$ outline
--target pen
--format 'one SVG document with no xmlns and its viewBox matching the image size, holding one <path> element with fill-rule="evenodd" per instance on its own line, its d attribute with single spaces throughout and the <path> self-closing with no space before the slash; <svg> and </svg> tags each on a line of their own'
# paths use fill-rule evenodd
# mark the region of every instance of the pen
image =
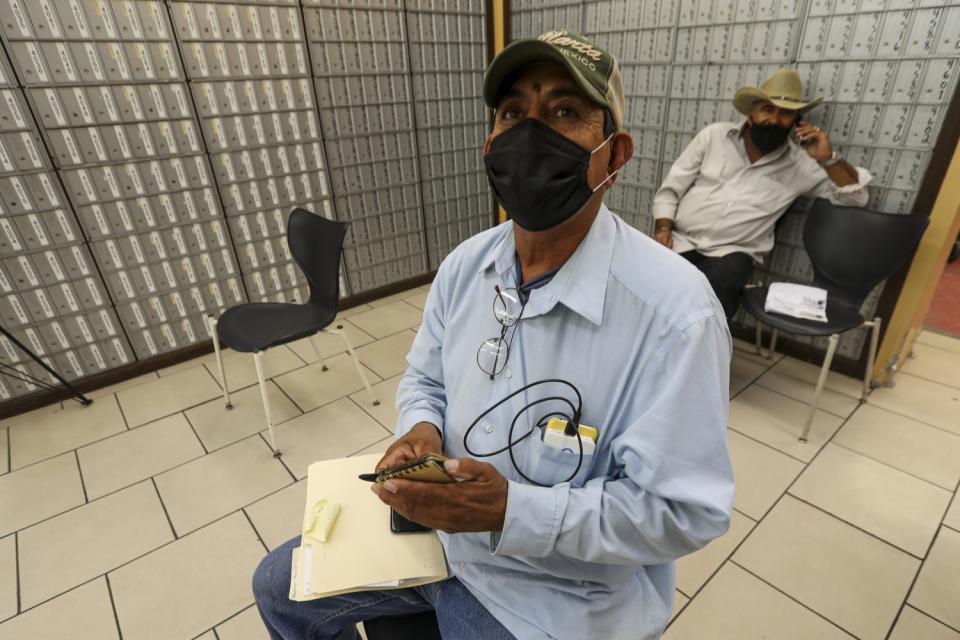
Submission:
<svg viewBox="0 0 960 640">
<path fill-rule="evenodd" d="M 365 473 L 363 474 L 359 474 L 359 479 L 365 481 L 370 482 L 374 482 L 377 480 L 379 473 Z"/>
</svg>

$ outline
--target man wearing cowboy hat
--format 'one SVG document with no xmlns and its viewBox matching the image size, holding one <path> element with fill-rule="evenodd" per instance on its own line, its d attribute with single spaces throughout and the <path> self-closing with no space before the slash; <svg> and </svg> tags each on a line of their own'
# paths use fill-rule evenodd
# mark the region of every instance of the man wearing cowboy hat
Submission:
<svg viewBox="0 0 960 640">
<path fill-rule="evenodd" d="M 747 117 L 744 123 L 715 123 L 702 130 L 675 161 L 654 199 L 655 240 L 683 255 L 706 275 L 730 319 L 737 309 L 740 295 L 754 268 L 774 246 L 774 224 L 798 196 L 823 196 L 840 205 L 865 206 L 868 199 L 866 186 L 872 177 L 867 170 L 850 165 L 836 154 L 825 131 L 803 119 L 802 115 L 822 102 L 822 97 L 804 101 L 800 77 L 794 69 L 779 69 L 760 87 L 742 87 L 733 98 L 736 109 Z"/>
</svg>

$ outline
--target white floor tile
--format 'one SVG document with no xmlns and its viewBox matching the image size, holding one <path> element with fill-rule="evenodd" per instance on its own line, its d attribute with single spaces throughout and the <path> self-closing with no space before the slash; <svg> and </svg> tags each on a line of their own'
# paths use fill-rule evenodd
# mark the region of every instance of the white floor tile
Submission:
<svg viewBox="0 0 960 640">
<path fill-rule="evenodd" d="M 857 453 L 829 443 L 807 468 L 790 490 L 792 494 L 916 556 L 924 556 L 939 526 L 951 497 L 950 492 Z"/>
<path fill-rule="evenodd" d="M 90 405 L 84 407 L 76 403 L 70 403 L 62 411 L 38 415 L 31 423 L 18 423 L 10 428 L 11 467 L 15 469 L 40 461 L 125 430 L 126 426 L 116 400 L 112 395 L 96 400 Z"/>
<path fill-rule="evenodd" d="M 397 391 L 402 375 L 398 375 L 373 385 L 373 391 L 380 404 L 375 406 L 370 402 L 369 397 L 365 389 L 351 395 L 351 399 L 373 417 L 382 425 L 391 432 L 395 431 L 397 417 L 396 400 Z"/>
<path fill-rule="evenodd" d="M 727 533 L 721 537 L 711 542 L 704 548 L 680 559 L 677 563 L 677 589 L 686 595 L 692 597 L 699 591 L 712 575 L 727 559 L 748 534 L 756 523 L 752 520 L 736 511 L 732 513 L 730 528 Z"/>
<path fill-rule="evenodd" d="M 932 346 L 960 354 L 960 338 L 954 337 L 928 330 L 924 330 L 918 336 L 916 342 Z"/>
<path fill-rule="evenodd" d="M 776 391 L 805 403 L 809 403 L 813 396 L 820 373 L 820 366 L 786 357 L 768 371 L 757 381 L 758 385 Z M 818 402 L 818 408 L 844 418 L 848 417 L 859 405 L 863 382 L 834 372 L 830 372 Z"/>
<path fill-rule="evenodd" d="M 258 384 L 254 356 L 249 353 L 238 352 L 231 350 L 222 350 L 222 357 L 228 389 L 232 391 Z M 290 349 L 282 345 L 266 350 L 262 356 L 262 365 L 265 379 L 269 379 L 304 366 L 304 362 Z M 219 383 L 219 372 L 216 362 L 215 353 L 205 358 L 205 367 L 214 379 Z"/>
<path fill-rule="evenodd" d="M 246 609 L 217 627 L 216 629 L 219 640 L 270 640 L 269 635 L 255 606 Z"/>
<path fill-rule="evenodd" d="M 88 397 L 93 399 L 102 398 L 113 394 L 121 390 L 131 388 L 147 382 L 150 382 L 158 378 L 158 372 L 150 372 L 111 385 L 94 390 L 85 394 Z"/>
<path fill-rule="evenodd" d="M 305 338 L 292 342 L 287 345 L 299 358 L 310 364 L 316 362 L 318 353 L 324 359 L 348 351 L 343 336 L 328 332 L 321 332 L 310 338 Z M 332 325 L 331 330 L 340 324 L 354 349 L 374 341 L 374 337 L 364 332 L 348 321 L 338 320 Z"/>
<path fill-rule="evenodd" d="M 265 428 L 266 420 L 258 384 L 230 394 L 232 409 L 226 409 L 223 398 L 219 397 L 185 411 L 185 415 L 208 451 L 212 451 L 245 438 Z M 275 426 L 300 414 L 299 410 L 272 380 L 267 380 L 266 387 L 271 409 L 271 416 Z"/>
<path fill-rule="evenodd" d="M 105 579 L 101 577 L 24 613 L 0 625 L 0 640 L 49 640 L 58 639 L 81 640 L 114 640 L 119 638 Z"/>
<path fill-rule="evenodd" d="M 273 457 L 269 447 L 259 436 L 253 436 L 157 476 L 155 481 L 178 536 L 182 535 L 255 501 L 291 483 L 291 478 L 279 461 Z"/>
<path fill-rule="evenodd" d="M 369 304 L 372 308 L 380 308 L 385 306 L 408 298 L 417 296 L 423 290 L 419 287 L 415 287 L 398 293 L 371 301 Z"/>
<path fill-rule="evenodd" d="M 960 531 L 960 497 L 955 496 L 951 505 L 944 519 L 944 525 L 951 527 L 955 530 Z"/>
<path fill-rule="evenodd" d="M 923 613 L 916 610 L 907 605 L 903 610 L 888 640 L 960 640 L 960 633 L 951 629 Z"/>
<path fill-rule="evenodd" d="M 212 376 L 204 368 L 192 368 L 185 371 L 174 374 L 118 392 L 117 396 L 129 427 L 135 427 L 199 404 L 221 395 L 221 389 Z"/>
<path fill-rule="evenodd" d="M 357 452 L 352 455 L 361 456 L 376 453 L 385 453 L 390 446 L 395 442 L 395 438 L 389 435 L 388 437 L 373 444 Z"/>
<path fill-rule="evenodd" d="M 92 500 L 111 492 L 167 470 L 204 454 L 203 448 L 183 415 L 179 413 L 80 448 L 77 452 L 88 498 Z"/>
<path fill-rule="evenodd" d="M 803 463 L 732 430 L 728 430 L 728 445 L 734 471 L 735 483 L 735 508 L 754 519 L 759 519 L 770 509 L 804 468 Z"/>
<path fill-rule="evenodd" d="M 97 500 L 20 532 L 19 541 L 21 601 L 24 608 L 34 606 L 157 548 L 174 538 L 152 482 L 146 481 Z"/>
<path fill-rule="evenodd" d="M 390 433 L 348 398 L 344 398 L 293 419 L 276 428 L 278 446 L 283 453 L 283 461 L 299 479 L 305 477 L 308 465 L 316 461 L 347 456 L 384 439 Z"/>
<path fill-rule="evenodd" d="M 855 640 L 851 636 L 816 614 L 797 603 L 734 564 L 727 563 L 694 600 L 690 601 L 664 634 L 663 640 Z"/>
<path fill-rule="evenodd" d="M 882 387 L 874 390 L 869 397 L 869 403 L 949 431 L 960 436 L 960 389 L 914 376 L 902 372 L 895 377 L 895 386 L 891 388 Z"/>
<path fill-rule="evenodd" d="M 422 319 L 422 311 L 402 300 L 398 300 L 378 307 L 372 310 L 352 316 L 350 321 L 362 330 L 376 338 L 381 338 L 391 335 L 419 324 Z"/>
<path fill-rule="evenodd" d="M 159 377 L 163 377 L 178 373 L 194 368 L 202 367 L 209 358 L 209 355 L 202 355 L 167 367 L 161 368 L 156 371 L 156 375 Z"/>
<path fill-rule="evenodd" d="M 407 297 L 402 299 L 409 304 L 419 309 L 424 310 L 428 294 L 428 291 L 420 290 Z"/>
<path fill-rule="evenodd" d="M 13 532 L 84 503 L 84 495 L 75 455 L 71 452 L 0 476 L 0 515 L 0 537 Z"/>
<path fill-rule="evenodd" d="M 772 366 L 785 356 L 779 353 L 774 353 L 772 357 L 768 358 L 764 355 L 757 355 L 753 341 L 747 341 L 737 338 L 733 338 L 733 354 L 768 366 Z M 763 353 L 768 354 L 769 341 L 765 340 L 763 344 Z"/>
<path fill-rule="evenodd" d="M 960 353 L 947 350 L 921 343 L 915 343 L 912 350 L 915 357 L 907 358 L 900 371 L 946 385 L 960 388 Z"/>
<path fill-rule="evenodd" d="M 345 319 L 372 309 L 374 308 L 368 304 L 361 304 L 352 307 L 348 309 L 340 310 L 337 317 Z"/>
<path fill-rule="evenodd" d="M 800 460 L 809 461 L 842 424 L 842 418 L 817 409 L 807 444 L 800 442 L 799 438 L 802 432 L 808 409 L 806 404 L 755 385 L 746 389 L 730 402 L 729 425 L 731 429 L 751 437 Z"/>
<path fill-rule="evenodd" d="M 858 409 L 834 437 L 835 443 L 880 461 L 888 465 L 953 491 L 960 480 L 960 436 L 866 403 Z"/>
<path fill-rule="evenodd" d="M 960 552 L 960 532 L 944 527 L 940 531 L 934 544 L 921 569 L 913 590 L 908 600 L 911 605 L 955 629 L 960 629 Z"/>
<path fill-rule="evenodd" d="M 919 564 L 918 560 L 808 505 L 786 495 L 754 530 L 734 556 L 735 562 L 863 640 L 878 640 L 884 638 L 898 612 Z"/>
<path fill-rule="evenodd" d="M 759 363 L 741 355 L 735 354 L 732 359 L 731 363 L 730 382 L 730 396 L 732 397 L 738 394 L 752 383 L 767 370 L 768 365 Z"/>
<path fill-rule="evenodd" d="M 254 570 L 265 552 L 243 513 L 235 513 L 124 566 L 109 574 L 118 618 L 124 637 L 140 640 L 166 640 L 170 638 L 193 638 L 251 604 L 253 600 L 251 581 Z"/>
<path fill-rule="evenodd" d="M 353 359 L 345 353 L 326 359 L 327 371 L 323 371 L 319 362 L 278 377 L 274 380 L 302 411 L 309 411 L 349 395 L 365 387 L 357 371 Z M 365 373 L 371 385 L 380 381 L 379 377 L 368 369 L 364 369 Z"/>
<path fill-rule="evenodd" d="M 387 338 L 376 341 L 357 350 L 357 355 L 364 364 L 375 372 L 382 378 L 392 377 L 403 373 L 408 366 L 406 358 L 409 352 L 416 334 L 412 331 L 403 331 Z"/>
<path fill-rule="evenodd" d="M 16 615 L 18 609 L 17 594 L 17 568 L 16 545 L 13 534 L 0 539 L 0 622 Z"/>
<path fill-rule="evenodd" d="M 306 503 L 306 480 L 301 480 L 248 506 L 244 509 L 268 548 L 273 549 L 301 533 L 301 529 Z"/>
<path fill-rule="evenodd" d="M 689 603 L 690 599 L 688 598 L 679 591 L 675 591 L 673 610 L 671 616 L 672 621 L 677 615 L 681 613 L 684 607 Z"/>
<path fill-rule="evenodd" d="M 63 408 L 63 402 L 55 402 L 30 411 L 12 416 L 0 418 L 0 426 L 11 426 L 24 423 L 32 423 L 46 414 L 60 412 Z M 72 405 L 77 403 L 70 401 Z"/>
</svg>

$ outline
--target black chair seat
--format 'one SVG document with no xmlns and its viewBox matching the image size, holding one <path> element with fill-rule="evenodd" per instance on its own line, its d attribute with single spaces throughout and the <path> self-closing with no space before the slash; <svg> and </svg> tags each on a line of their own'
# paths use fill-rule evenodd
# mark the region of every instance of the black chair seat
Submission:
<svg viewBox="0 0 960 640">
<path fill-rule="evenodd" d="M 217 323 L 217 330 L 221 341 L 234 350 L 242 352 L 252 352 L 259 351 L 312 335 L 332 322 L 337 314 L 335 309 L 322 309 L 314 305 L 283 303 L 249 303 L 230 308 L 221 315 Z"/>
<path fill-rule="evenodd" d="M 844 332 L 862 325 L 865 320 L 858 310 L 847 304 L 828 295 L 826 313 L 828 322 L 818 322 L 764 311 L 768 287 L 756 287 L 745 290 L 742 301 L 746 311 L 764 323 L 777 329 L 795 334 L 807 336 L 821 336 Z"/>
</svg>

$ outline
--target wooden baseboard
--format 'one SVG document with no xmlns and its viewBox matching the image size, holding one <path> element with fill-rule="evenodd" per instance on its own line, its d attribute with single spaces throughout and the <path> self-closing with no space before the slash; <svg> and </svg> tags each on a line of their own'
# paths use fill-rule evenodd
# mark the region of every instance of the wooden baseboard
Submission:
<svg viewBox="0 0 960 640">
<path fill-rule="evenodd" d="M 179 349 L 137 361 L 106 371 L 72 381 L 71 382 L 77 389 L 84 393 L 122 382 L 131 378 L 211 353 L 213 349 L 212 340 L 207 340 Z M 0 419 L 7 418 L 39 408 L 58 401 L 70 399 L 72 394 L 63 387 L 51 390 L 44 390 L 11 399 L 0 404 Z M 344 310 L 432 282 L 436 272 L 432 271 L 416 277 L 343 298 L 340 302 L 339 309 Z"/>
</svg>

